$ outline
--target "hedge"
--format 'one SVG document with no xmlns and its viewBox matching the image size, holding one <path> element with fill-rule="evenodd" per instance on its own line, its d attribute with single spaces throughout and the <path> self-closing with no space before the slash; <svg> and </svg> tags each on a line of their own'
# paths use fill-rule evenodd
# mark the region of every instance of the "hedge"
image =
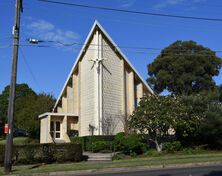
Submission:
<svg viewBox="0 0 222 176">
<path fill-rule="evenodd" d="M 13 154 L 12 161 L 13 159 L 13 164 L 24 164 L 45 163 L 51 163 L 56 162 L 61 163 L 69 161 L 81 161 L 83 158 L 82 152 L 82 148 L 81 144 L 28 144 L 26 145 L 13 145 Z M 0 164 L 3 165 L 4 161 L 4 155 L 5 147 L 4 145 L 0 145 Z"/>
<path fill-rule="evenodd" d="M 104 142 L 109 143 L 109 146 L 104 148 L 103 150 L 113 150 L 112 142 L 114 141 L 115 136 L 111 135 L 106 135 L 108 136 L 89 136 L 79 137 L 75 137 L 71 138 L 71 143 L 76 144 L 82 144 L 83 150 L 86 151 L 92 151 L 96 144 L 98 144 L 98 142 Z"/>
</svg>

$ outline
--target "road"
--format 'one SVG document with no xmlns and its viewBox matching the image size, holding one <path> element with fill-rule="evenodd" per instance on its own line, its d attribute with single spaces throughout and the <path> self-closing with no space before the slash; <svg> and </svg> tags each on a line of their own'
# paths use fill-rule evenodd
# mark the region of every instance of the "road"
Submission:
<svg viewBox="0 0 222 176">
<path fill-rule="evenodd" d="M 122 173 L 96 174 L 90 174 L 90 175 L 91 176 L 222 176 L 222 166 L 206 166 L 204 167 L 198 167 L 188 168 L 170 169 L 164 169 L 149 171 L 142 171 L 128 172 Z M 85 176 L 89 176 L 89 175 L 85 175 Z"/>
</svg>

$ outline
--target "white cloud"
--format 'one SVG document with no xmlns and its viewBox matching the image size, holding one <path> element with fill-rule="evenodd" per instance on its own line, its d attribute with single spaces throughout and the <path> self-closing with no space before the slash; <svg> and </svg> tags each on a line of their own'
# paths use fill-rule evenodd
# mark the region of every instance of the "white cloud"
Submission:
<svg viewBox="0 0 222 176">
<path fill-rule="evenodd" d="M 206 1 L 204 0 L 161 0 L 152 7 L 155 9 L 162 9 L 170 6 L 174 6 L 182 4 L 187 2 L 188 3 L 191 5 L 193 3 L 200 3 Z"/>
<path fill-rule="evenodd" d="M 133 6 L 135 4 L 136 0 L 118 0 L 119 7 L 125 8 Z"/>
<path fill-rule="evenodd" d="M 39 21 L 34 21 L 30 23 L 27 27 L 32 30 L 39 31 L 41 32 L 42 30 L 42 32 L 50 30 L 52 30 L 56 27 L 54 25 L 44 20 L 37 20 Z"/>
<path fill-rule="evenodd" d="M 76 42 L 80 38 L 79 34 L 70 30 L 67 30 L 61 29 L 57 27 L 53 24 L 47 21 L 43 20 L 31 20 L 31 21 L 27 26 L 28 32 L 29 30 L 29 35 L 31 35 L 39 39 L 39 40 L 52 41 L 57 41 L 66 44 L 68 44 Z M 62 47 L 62 45 L 56 44 L 57 47 Z"/>
<path fill-rule="evenodd" d="M 162 1 L 158 3 L 153 6 L 155 9 L 160 9 L 165 8 L 165 7 L 179 4 L 185 1 L 186 0 L 162 0 Z"/>
</svg>

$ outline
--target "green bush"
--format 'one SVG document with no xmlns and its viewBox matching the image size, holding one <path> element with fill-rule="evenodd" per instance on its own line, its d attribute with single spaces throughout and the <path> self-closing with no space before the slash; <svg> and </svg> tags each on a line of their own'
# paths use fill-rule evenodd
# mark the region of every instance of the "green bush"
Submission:
<svg viewBox="0 0 222 176">
<path fill-rule="evenodd" d="M 68 134 L 69 137 L 75 137 L 79 136 L 78 130 L 70 130 L 72 129 L 68 130 L 67 134 Z"/>
<path fill-rule="evenodd" d="M 123 151 L 124 149 L 125 137 L 125 133 L 123 132 L 121 132 L 117 134 L 116 135 L 114 139 L 115 150 L 118 151 Z"/>
<path fill-rule="evenodd" d="M 156 151 L 158 150 L 152 149 L 148 150 L 145 152 L 146 157 L 147 156 L 151 156 L 156 157 L 154 156 L 159 156 L 163 153 Z"/>
<path fill-rule="evenodd" d="M 82 144 L 83 142 L 83 138 L 81 137 L 70 137 L 70 140 L 72 144 Z"/>
<path fill-rule="evenodd" d="M 82 148 L 80 144 L 28 144 L 26 145 L 14 145 L 13 148 L 13 163 L 16 164 L 24 164 L 43 163 L 64 162 L 69 161 L 81 161 L 82 157 Z M 3 165 L 4 161 L 4 145 L 0 145 L 0 164 Z"/>
<path fill-rule="evenodd" d="M 147 148 L 148 145 L 145 142 L 142 136 L 142 135 L 137 134 L 135 133 L 127 135 L 127 137 L 124 133 L 120 133 L 115 136 L 114 145 L 115 143 L 115 148 L 117 151 L 121 151 L 125 154 L 129 155 L 136 154 L 141 154 L 145 152 Z"/>
<path fill-rule="evenodd" d="M 196 153 L 202 154 L 200 153 L 205 153 L 206 151 L 205 147 L 207 146 L 204 145 L 200 145 L 202 146 L 194 146 L 193 148 L 189 147 L 183 149 L 182 151 L 183 153 L 188 155 L 193 154 L 198 154 Z"/>
<path fill-rule="evenodd" d="M 92 145 L 92 151 L 95 152 L 106 152 L 104 151 L 109 152 L 110 152 L 112 148 L 112 143 L 108 141 L 95 141 L 97 142 L 93 142 Z"/>
<path fill-rule="evenodd" d="M 169 152 L 173 152 L 180 151 L 182 149 L 182 145 L 181 145 L 180 141 L 174 141 L 172 142 L 167 142 L 163 144 L 163 150 Z"/>
<path fill-rule="evenodd" d="M 92 151 L 92 147 L 94 147 L 91 145 L 95 142 L 102 141 L 112 142 L 114 140 L 114 136 L 108 135 L 110 136 L 92 136 L 76 137 L 72 137 L 71 139 L 71 143 L 77 144 L 81 144 L 82 146 L 84 151 Z M 110 151 L 110 148 L 109 149 Z"/>
<path fill-rule="evenodd" d="M 121 160 L 125 158 L 127 156 L 121 153 L 117 153 L 119 154 L 115 154 L 112 158 L 112 160 Z"/>
</svg>

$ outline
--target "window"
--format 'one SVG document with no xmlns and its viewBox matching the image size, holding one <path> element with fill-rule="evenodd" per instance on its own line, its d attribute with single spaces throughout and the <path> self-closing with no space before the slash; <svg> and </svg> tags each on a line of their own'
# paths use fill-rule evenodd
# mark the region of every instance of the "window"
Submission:
<svg viewBox="0 0 222 176">
<path fill-rule="evenodd" d="M 50 126 L 50 130 L 52 134 L 53 139 L 59 139 L 61 136 L 61 122 L 59 121 L 51 121 Z"/>
</svg>

